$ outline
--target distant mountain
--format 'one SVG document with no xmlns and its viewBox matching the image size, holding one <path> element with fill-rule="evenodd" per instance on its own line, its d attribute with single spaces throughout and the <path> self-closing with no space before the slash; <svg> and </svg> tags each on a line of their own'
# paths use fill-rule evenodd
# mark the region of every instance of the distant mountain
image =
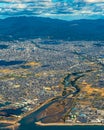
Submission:
<svg viewBox="0 0 104 130">
<path fill-rule="evenodd" d="M 103 41 L 104 39 L 104 20 L 101 19 L 97 20 L 82 20 L 70 21 L 66 21 L 54 19 L 37 17 L 10 17 L 12 18 L 8 18 L 0 20 L 0 40 L 10 40 L 25 39 L 29 39 L 41 37 L 42 38 L 60 39 L 67 40 L 71 40 L 75 41 L 80 40 L 99 40 Z"/>
</svg>

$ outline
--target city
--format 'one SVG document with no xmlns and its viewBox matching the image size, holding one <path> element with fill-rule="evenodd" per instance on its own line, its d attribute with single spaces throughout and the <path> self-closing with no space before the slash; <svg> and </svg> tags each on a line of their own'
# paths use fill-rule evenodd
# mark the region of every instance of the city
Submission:
<svg viewBox="0 0 104 130">
<path fill-rule="evenodd" d="M 8 42 L 0 41 L 0 103 L 0 122 L 8 122 L 12 124 L 15 122 L 17 122 L 37 108 L 41 106 L 52 99 L 53 100 L 58 99 L 51 105 L 45 110 L 38 115 L 37 116 L 37 124 L 41 124 L 55 123 L 60 122 L 58 123 L 71 124 L 104 124 L 104 54 L 104 42 L 98 41 L 72 41 L 54 40 L 37 38 L 37 39 L 28 40 L 24 41 L 19 41 L 17 40 Z M 65 76 L 70 75 L 70 78 L 66 81 Z M 56 112 L 56 114 L 52 115 L 52 111 Z M 78 88 L 80 89 L 76 92 Z M 59 106 L 57 109 L 57 105 Z"/>
</svg>

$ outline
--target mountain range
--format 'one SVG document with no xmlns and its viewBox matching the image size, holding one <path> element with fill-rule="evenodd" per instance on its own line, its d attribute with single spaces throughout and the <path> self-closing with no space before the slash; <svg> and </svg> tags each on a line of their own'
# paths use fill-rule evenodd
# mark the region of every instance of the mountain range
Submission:
<svg viewBox="0 0 104 130">
<path fill-rule="evenodd" d="M 38 38 L 45 38 L 56 39 L 74 41 L 86 40 L 89 41 L 99 41 L 97 40 L 103 41 L 104 39 L 104 21 L 103 19 L 91 20 L 84 20 L 86 19 L 71 21 L 67 21 L 55 19 L 39 17 L 30 17 L 23 16 L 19 17 L 11 17 L 4 19 L 0 19 L 0 40 L 6 41 L 11 40 L 17 40 L 22 39 L 24 40 Z"/>
</svg>

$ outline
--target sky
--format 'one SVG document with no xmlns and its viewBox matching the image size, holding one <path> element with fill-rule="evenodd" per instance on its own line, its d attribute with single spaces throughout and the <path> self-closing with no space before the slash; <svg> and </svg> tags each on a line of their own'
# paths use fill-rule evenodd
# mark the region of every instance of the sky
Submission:
<svg viewBox="0 0 104 130">
<path fill-rule="evenodd" d="M 0 0 L 0 19 L 8 17 L 21 16 L 36 16 L 47 17 L 61 19 L 66 20 L 83 19 L 96 19 L 103 18 L 104 20 L 104 0 Z"/>
</svg>

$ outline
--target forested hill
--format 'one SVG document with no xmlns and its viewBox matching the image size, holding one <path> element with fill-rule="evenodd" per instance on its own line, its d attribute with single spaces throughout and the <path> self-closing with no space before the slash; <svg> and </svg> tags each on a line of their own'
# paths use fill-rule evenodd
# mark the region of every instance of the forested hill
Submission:
<svg viewBox="0 0 104 130">
<path fill-rule="evenodd" d="M 103 41 L 104 39 L 104 21 L 103 19 L 93 20 L 83 20 L 67 21 L 54 19 L 38 17 L 28 17 L 22 16 L 20 17 L 12 17 L 0 20 L 0 40 L 4 40 L 6 41 L 10 40 L 27 39 L 38 38 L 38 37 L 42 38 L 46 38 L 57 39 L 78 41 L 81 40 L 89 40 L 87 41 L 94 40 L 99 40 Z"/>
</svg>

